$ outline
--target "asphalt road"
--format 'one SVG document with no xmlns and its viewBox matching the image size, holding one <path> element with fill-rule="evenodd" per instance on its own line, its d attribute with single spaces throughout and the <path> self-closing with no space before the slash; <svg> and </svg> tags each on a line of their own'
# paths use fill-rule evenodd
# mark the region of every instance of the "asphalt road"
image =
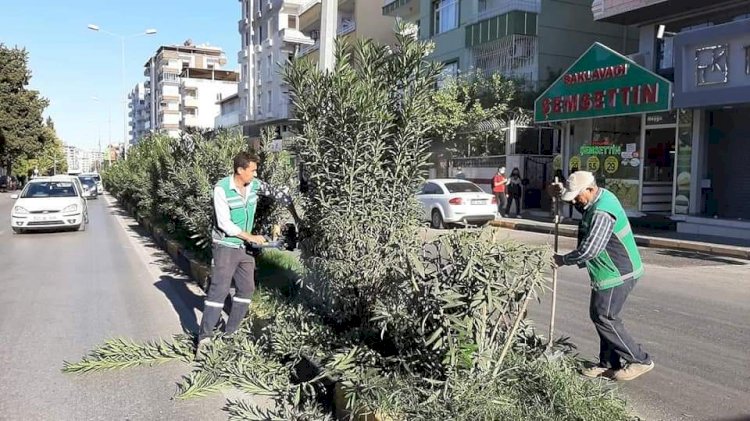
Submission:
<svg viewBox="0 0 750 421">
<path fill-rule="evenodd" d="M 633 410 L 646 420 L 750 420 L 750 262 L 660 249 L 641 249 L 647 272 L 628 299 L 623 316 L 627 328 L 652 356 L 656 365 L 654 370 L 640 378 L 620 386 Z M 598 354 L 598 338 L 588 315 L 590 288 L 585 270 L 566 267 L 559 271 L 556 335 L 570 336 L 582 356 L 593 358 Z M 501 238 L 541 245 L 553 245 L 553 237 L 549 235 L 496 228 Z M 541 304 L 530 306 L 529 314 L 544 335 L 548 332 L 551 294 L 546 294 Z M 560 252 L 566 252 L 575 248 L 575 239 L 560 237 Z M 428 235 L 437 235 L 433 229 Z"/>
<path fill-rule="evenodd" d="M 0 193 L 0 321 L 0 420 L 138 420 L 227 419 L 222 409 L 226 396 L 219 395 L 188 401 L 172 401 L 178 380 L 190 372 L 190 366 L 179 363 L 79 376 L 61 373 L 63 360 L 74 361 L 105 339 L 118 336 L 140 339 L 166 338 L 184 328 L 195 329 L 202 304 L 201 294 L 187 287 L 180 275 L 172 270 L 167 258 L 131 229 L 132 220 L 123 217 L 103 199 L 90 202 L 91 223 L 87 231 L 13 235 L 8 225 L 11 203 L 8 194 Z M 630 297 L 624 315 L 626 326 L 654 357 L 656 370 L 621 387 L 634 411 L 648 420 L 750 420 L 750 265 L 743 261 L 647 248 L 642 251 L 648 272 Z M 583 356 L 595 356 L 599 342 L 588 316 L 588 283 L 584 271 L 566 267 L 560 271 L 557 333 L 573 338 Z M 501 229 L 501 236 L 533 244 L 551 244 L 552 236 Z M 542 303 L 529 309 L 543 333 L 548 329 L 549 294 Z M 574 247 L 571 239 L 561 238 L 562 251 Z"/>
<path fill-rule="evenodd" d="M 163 254 L 141 243 L 133 233 L 125 230 L 120 219 L 104 198 L 89 201 L 91 222 L 86 232 L 60 232 L 14 235 L 9 227 L 10 194 L 0 193 L 0 350 L 0 420 L 148 420 L 227 419 L 227 414 L 221 410 L 226 400 L 221 394 L 199 399 L 183 401 L 172 400 L 177 384 L 192 368 L 177 361 L 153 368 L 146 367 L 86 375 L 65 374 L 61 372 L 63 361 L 77 361 L 88 351 L 108 338 L 121 336 L 140 340 L 166 338 L 196 325 L 196 308 L 202 306 L 202 298 L 187 289 L 178 274 L 162 269 Z"/>
</svg>

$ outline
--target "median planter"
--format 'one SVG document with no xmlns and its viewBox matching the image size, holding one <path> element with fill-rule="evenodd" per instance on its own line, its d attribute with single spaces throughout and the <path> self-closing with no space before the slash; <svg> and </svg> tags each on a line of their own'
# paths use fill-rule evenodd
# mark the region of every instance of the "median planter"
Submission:
<svg viewBox="0 0 750 421">
<path fill-rule="evenodd" d="M 166 240 L 166 248 L 168 253 L 172 258 L 175 262 L 177 262 L 179 258 L 180 251 L 180 247 L 179 243 L 173 240 Z"/>
<path fill-rule="evenodd" d="M 192 278 L 202 289 L 207 290 L 209 283 L 210 267 L 200 262 L 193 258 L 189 259 L 190 269 L 190 274 Z"/>
</svg>

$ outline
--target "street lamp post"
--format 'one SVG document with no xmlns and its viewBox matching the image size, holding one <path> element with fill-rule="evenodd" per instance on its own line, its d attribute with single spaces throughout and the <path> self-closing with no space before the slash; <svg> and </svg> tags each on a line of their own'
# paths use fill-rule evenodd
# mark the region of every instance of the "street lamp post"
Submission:
<svg viewBox="0 0 750 421">
<path fill-rule="evenodd" d="M 145 31 L 126 36 L 102 30 L 98 25 L 90 24 L 86 27 L 93 31 L 105 33 L 120 39 L 121 43 L 121 83 L 124 96 L 122 104 L 123 106 L 123 141 L 124 143 L 123 158 L 127 158 L 127 150 L 129 142 L 127 134 L 127 89 L 125 83 L 125 40 L 131 38 L 147 35 L 153 35 L 157 33 L 157 29 L 146 29 Z"/>
</svg>

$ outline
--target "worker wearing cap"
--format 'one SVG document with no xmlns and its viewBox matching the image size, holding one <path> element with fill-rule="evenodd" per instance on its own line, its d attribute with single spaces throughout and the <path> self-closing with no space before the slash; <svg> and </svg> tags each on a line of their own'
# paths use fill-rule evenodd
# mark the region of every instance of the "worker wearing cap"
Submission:
<svg viewBox="0 0 750 421">
<path fill-rule="evenodd" d="M 565 255 L 555 255 L 556 266 L 576 265 L 587 268 L 591 283 L 590 316 L 600 337 L 599 365 L 584 370 L 583 374 L 588 377 L 606 377 L 621 381 L 632 380 L 653 369 L 654 364 L 650 357 L 625 329 L 620 315 L 628 296 L 644 273 L 644 268 L 627 215 L 617 197 L 608 190 L 598 187 L 592 172 L 578 171 L 569 176 L 566 189 L 558 182 L 552 189 L 554 194 L 562 194 L 562 200 L 572 203 L 583 215 L 579 228 L 577 249 Z"/>
</svg>

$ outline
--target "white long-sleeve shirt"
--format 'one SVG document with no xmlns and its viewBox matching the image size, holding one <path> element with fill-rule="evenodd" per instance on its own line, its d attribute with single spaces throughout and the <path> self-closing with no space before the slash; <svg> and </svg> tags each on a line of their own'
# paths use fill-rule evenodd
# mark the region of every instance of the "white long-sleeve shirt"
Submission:
<svg viewBox="0 0 750 421">
<path fill-rule="evenodd" d="M 225 192 L 223 188 L 216 186 L 213 193 L 213 201 L 218 228 L 228 236 L 238 236 L 243 230 L 238 226 L 232 222 L 231 217 L 230 210 Z M 270 197 L 286 206 L 290 205 L 292 201 L 291 197 L 283 191 L 258 179 L 260 186 L 257 194 L 260 196 Z M 234 178 L 230 176 L 230 189 L 240 192 L 234 182 Z M 242 198 L 245 204 L 247 200 L 247 193 Z"/>
</svg>

